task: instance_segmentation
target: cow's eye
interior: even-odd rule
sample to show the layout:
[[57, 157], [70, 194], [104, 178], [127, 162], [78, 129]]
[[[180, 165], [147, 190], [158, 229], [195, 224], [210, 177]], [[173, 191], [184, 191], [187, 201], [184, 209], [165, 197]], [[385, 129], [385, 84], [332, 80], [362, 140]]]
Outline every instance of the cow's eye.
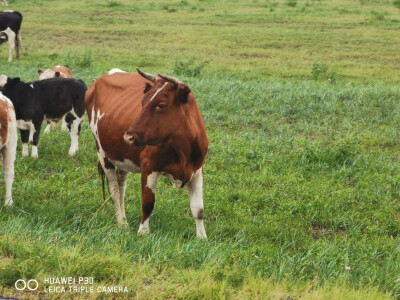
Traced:
[[169, 106], [167, 104], [163, 103], [159, 103], [158, 105], [157, 103], [156, 110], [162, 110], [167, 108]]

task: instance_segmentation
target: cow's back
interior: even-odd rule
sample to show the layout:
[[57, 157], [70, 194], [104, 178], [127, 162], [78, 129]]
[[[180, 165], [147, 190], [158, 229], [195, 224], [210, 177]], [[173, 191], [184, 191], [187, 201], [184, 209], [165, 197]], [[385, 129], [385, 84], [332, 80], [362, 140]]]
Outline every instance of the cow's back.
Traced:
[[[136, 73], [116, 73], [111, 75], [104, 75], [89, 87], [86, 93], [85, 103], [92, 131], [99, 145], [109, 158], [121, 161], [126, 158], [137, 164], [139, 164], [138, 151], [140, 147], [134, 150], [131, 146], [126, 144], [123, 139], [124, 133], [131, 125], [140, 113], [142, 108], [141, 102], [145, 92], [146, 84], [153, 84]], [[128, 152], [131, 156], [126, 157]]]
[[1, 11], [0, 14], [0, 31], [6, 30], [8, 26], [9, 28], [17, 34], [19, 32], [21, 25], [22, 19], [22, 15], [20, 12], [16, 11]]
[[77, 114], [81, 117], [85, 112], [84, 99], [87, 88], [84, 82], [80, 79], [60, 78], [50, 78], [52, 79], [41, 80], [30, 83], [34, 97], [38, 101], [40, 101], [45, 114], [47, 114], [49, 109], [57, 115], [58, 110], [63, 114], [67, 108], [72, 106]]

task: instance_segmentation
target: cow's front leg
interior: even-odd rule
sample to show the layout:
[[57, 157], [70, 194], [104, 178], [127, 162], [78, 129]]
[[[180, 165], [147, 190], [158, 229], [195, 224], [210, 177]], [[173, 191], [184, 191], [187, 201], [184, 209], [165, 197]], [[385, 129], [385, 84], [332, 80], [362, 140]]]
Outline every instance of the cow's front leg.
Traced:
[[115, 167], [108, 159], [99, 154], [98, 157], [104, 171], [107, 177], [108, 185], [108, 189], [113, 202], [117, 220], [118, 225], [127, 225], [126, 217], [125, 212], [121, 210], [120, 199], [120, 191], [116, 172]]
[[203, 219], [204, 210], [203, 201], [203, 179], [202, 168], [201, 168], [195, 172], [191, 180], [188, 184], [191, 211], [196, 223], [196, 236], [200, 238], [207, 238], [207, 235], [205, 231]]
[[141, 235], [148, 234], [150, 233], [149, 224], [149, 219], [154, 207], [155, 201], [155, 197], [156, 185], [159, 174], [158, 172], [144, 171], [146, 170], [142, 169], [141, 178], [142, 202], [142, 217], [138, 232]]
[[20, 129], [20, 132], [22, 144], [22, 157], [27, 157], [29, 154], [29, 148], [28, 144], [29, 140], [29, 130], [24, 130]]
[[[32, 148], [31, 157], [36, 158], [38, 158], [38, 144], [41, 127], [42, 122], [43, 120], [41, 119], [39, 120], [35, 120], [33, 123], [34, 127], [34, 131], [32, 139]], [[31, 133], [32, 135], [32, 130]]]

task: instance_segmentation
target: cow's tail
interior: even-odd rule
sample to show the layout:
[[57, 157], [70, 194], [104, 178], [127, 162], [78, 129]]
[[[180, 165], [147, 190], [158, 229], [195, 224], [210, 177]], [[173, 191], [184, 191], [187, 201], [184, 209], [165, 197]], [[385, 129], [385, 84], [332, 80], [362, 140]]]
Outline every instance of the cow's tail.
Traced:
[[98, 172], [100, 176], [102, 183], [102, 191], [103, 199], [104, 203], [106, 201], [105, 192], [105, 173], [101, 164], [99, 160], [98, 162]]

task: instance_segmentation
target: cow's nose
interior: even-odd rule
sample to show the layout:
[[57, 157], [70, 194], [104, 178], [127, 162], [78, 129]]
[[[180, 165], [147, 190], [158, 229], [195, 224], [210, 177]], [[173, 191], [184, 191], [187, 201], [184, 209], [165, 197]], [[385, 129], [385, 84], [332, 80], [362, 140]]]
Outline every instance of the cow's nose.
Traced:
[[130, 131], [126, 131], [128, 132], [125, 132], [124, 137], [124, 141], [128, 144], [133, 145], [137, 139], [138, 137], [136, 133]]

